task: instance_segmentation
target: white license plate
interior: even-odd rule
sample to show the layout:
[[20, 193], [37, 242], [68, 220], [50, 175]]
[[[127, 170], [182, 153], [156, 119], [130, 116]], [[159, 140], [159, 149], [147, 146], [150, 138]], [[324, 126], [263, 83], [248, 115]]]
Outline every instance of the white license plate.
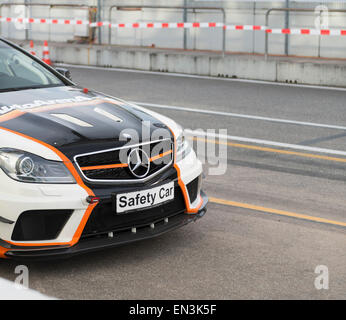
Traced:
[[120, 194], [116, 194], [116, 212], [121, 213], [129, 211], [151, 207], [174, 199], [174, 182], [171, 182], [164, 185], [150, 189], [128, 193]]

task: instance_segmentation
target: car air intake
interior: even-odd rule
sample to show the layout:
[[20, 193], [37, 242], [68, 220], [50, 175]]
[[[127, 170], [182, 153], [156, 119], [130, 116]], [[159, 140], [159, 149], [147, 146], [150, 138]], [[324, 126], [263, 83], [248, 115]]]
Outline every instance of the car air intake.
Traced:
[[12, 235], [12, 240], [17, 241], [34, 241], [51, 240], [56, 239], [64, 226], [72, 214], [73, 210], [34, 210], [23, 212], [19, 217], [14, 228]]
[[189, 194], [190, 202], [192, 203], [196, 200], [198, 196], [200, 191], [201, 177], [200, 175], [199, 177], [198, 177], [192, 181], [187, 185], [187, 189]]

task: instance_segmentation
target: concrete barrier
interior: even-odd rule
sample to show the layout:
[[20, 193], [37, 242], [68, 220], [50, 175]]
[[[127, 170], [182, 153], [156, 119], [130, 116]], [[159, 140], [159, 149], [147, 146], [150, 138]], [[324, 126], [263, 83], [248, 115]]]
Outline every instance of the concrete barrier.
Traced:
[[[207, 52], [155, 49], [149, 48], [89, 45], [58, 43], [50, 42], [51, 59], [56, 62], [74, 64], [144, 70], [219, 77], [235, 78], [293, 83], [302, 84], [346, 87], [346, 61], [341, 60], [309, 59], [286, 57], [270, 57], [266, 61], [263, 56], [257, 55], [228, 54], [224, 57], [220, 54]], [[29, 48], [29, 42], [22, 42], [21, 46]], [[38, 52], [42, 51], [40, 46]]]

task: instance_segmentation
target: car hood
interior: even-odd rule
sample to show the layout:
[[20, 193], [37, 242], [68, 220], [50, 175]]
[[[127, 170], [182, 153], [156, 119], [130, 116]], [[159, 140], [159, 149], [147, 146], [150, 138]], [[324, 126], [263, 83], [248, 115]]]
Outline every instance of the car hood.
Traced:
[[[161, 122], [141, 109], [138, 109], [134, 106], [123, 101], [92, 91], [87, 92], [77, 87], [59, 87], [8, 92], [0, 94], [0, 127], [8, 129], [51, 145], [59, 150], [72, 160], [75, 155], [120, 147], [128, 142], [125, 138], [132, 137], [133, 141], [137, 141], [133, 136], [138, 136], [139, 142], [149, 141], [153, 131], [158, 128], [168, 128]], [[165, 130], [170, 137], [169, 130]]]

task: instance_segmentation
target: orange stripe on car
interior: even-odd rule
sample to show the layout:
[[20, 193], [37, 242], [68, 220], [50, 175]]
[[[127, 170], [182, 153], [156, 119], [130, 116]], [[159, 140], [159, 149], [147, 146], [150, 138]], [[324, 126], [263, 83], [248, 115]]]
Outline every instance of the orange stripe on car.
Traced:
[[119, 168], [124, 167], [128, 167], [128, 164], [120, 163], [122, 164], [118, 164], [102, 165], [95, 166], [81, 167], [82, 172], [83, 171], [98, 170], [106, 169]]
[[176, 169], [178, 178], [178, 184], [180, 187], [183, 194], [186, 207], [187, 208], [186, 213], [193, 214], [197, 213], [201, 207], [203, 203], [203, 199], [200, 195], [200, 201], [196, 208], [193, 208], [190, 206], [189, 197], [186, 186], [182, 180], [179, 166], [176, 164], [177, 150], [176, 137], [172, 129], [168, 127], [172, 134], [174, 138], [174, 144], [175, 148], [174, 153], [175, 153], [174, 162], [174, 168]]
[[27, 112], [25, 112], [18, 110], [13, 110], [6, 114], [0, 116], [0, 122], [3, 122], [14, 119], [21, 116], [25, 114]]
[[9, 258], [5, 255], [7, 251], [8, 253], [9, 249], [1, 247], [0, 248], [0, 258], [7, 258], [5, 259]]
[[170, 154], [172, 154], [172, 152], [174, 151], [171, 150], [167, 151], [151, 158], [150, 157], [150, 162], [152, 162], [156, 160], [164, 157]]
[[193, 214], [198, 212], [203, 203], [203, 200], [200, 196], [200, 201], [196, 208], [193, 208], [190, 206], [189, 197], [187, 190], [187, 189], [181, 178], [181, 176], [180, 169], [176, 163], [175, 162], [174, 166], [177, 171], [178, 175], [178, 183], [182, 191], [184, 196], [185, 202], [187, 209], [187, 213], [189, 213]]

